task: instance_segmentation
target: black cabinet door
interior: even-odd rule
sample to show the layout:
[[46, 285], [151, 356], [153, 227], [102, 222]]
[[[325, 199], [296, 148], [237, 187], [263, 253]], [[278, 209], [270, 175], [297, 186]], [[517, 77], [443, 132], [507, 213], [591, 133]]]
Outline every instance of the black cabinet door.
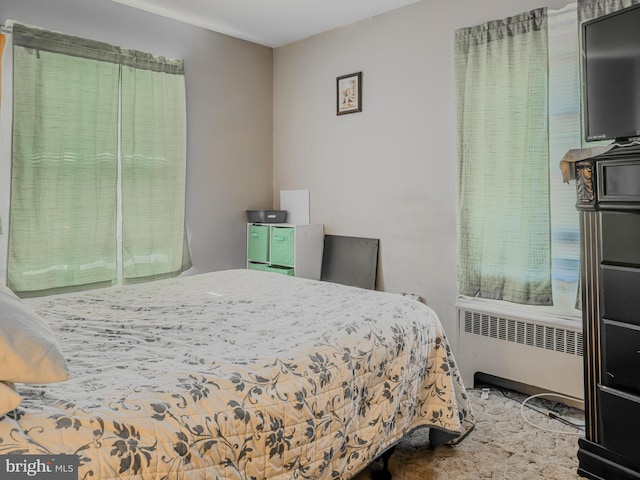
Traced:
[[607, 386], [626, 391], [640, 396], [640, 327], [604, 320], [603, 325], [603, 383]]
[[602, 265], [600, 269], [601, 273], [601, 287], [600, 291], [602, 302], [602, 317], [607, 319], [639, 325], [640, 325], [640, 269], [636, 268]]
[[627, 203], [640, 202], [640, 159], [628, 160], [624, 160], [611, 160], [598, 163], [598, 200], [602, 205], [608, 202]]
[[606, 264], [611, 264], [635, 266], [640, 266], [640, 212], [628, 212], [608, 211], [601, 214], [601, 239], [602, 261]]
[[633, 396], [617, 390], [606, 387], [600, 387], [600, 422], [602, 445], [609, 450], [625, 457], [629, 464], [635, 468], [640, 468], [640, 397]]

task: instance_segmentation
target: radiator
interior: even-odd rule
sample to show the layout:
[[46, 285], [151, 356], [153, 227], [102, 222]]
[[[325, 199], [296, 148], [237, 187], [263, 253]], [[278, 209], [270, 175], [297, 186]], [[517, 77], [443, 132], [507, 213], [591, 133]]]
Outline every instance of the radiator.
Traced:
[[583, 400], [583, 338], [581, 322], [542, 316], [516, 310], [510, 311], [470, 299], [460, 298], [456, 303], [458, 319], [458, 348], [456, 359], [465, 385], [473, 386], [475, 373], [482, 373], [526, 385], [538, 390], [563, 394]]

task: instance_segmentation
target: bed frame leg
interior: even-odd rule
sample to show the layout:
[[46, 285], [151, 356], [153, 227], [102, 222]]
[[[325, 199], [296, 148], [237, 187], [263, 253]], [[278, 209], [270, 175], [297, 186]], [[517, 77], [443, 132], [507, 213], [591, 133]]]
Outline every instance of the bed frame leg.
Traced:
[[372, 472], [372, 477], [371, 475], [372, 480], [392, 480], [392, 475], [388, 468], [389, 460], [394, 451], [396, 447], [393, 446], [382, 454], [379, 458], [382, 458], [383, 466], [382, 470], [377, 470]]

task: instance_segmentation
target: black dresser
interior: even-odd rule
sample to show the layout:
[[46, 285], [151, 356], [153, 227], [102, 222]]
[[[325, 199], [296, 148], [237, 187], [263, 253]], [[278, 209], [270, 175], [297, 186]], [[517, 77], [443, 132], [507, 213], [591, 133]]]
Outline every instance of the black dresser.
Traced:
[[584, 333], [585, 416], [586, 420], [585, 437], [579, 440], [579, 474], [586, 478], [609, 480], [640, 479], [640, 146], [629, 145], [612, 149], [601, 155], [576, 163], [577, 207], [580, 213], [582, 273], [582, 309]]

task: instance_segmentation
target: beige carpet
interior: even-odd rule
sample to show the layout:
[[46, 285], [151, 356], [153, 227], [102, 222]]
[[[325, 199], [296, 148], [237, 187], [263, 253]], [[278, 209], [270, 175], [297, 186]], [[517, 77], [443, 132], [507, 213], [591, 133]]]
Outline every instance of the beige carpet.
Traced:
[[[545, 479], [554, 480], [574, 480], [582, 478], [577, 475], [577, 442], [581, 435], [573, 435], [547, 432], [530, 425], [521, 415], [521, 404], [516, 400], [508, 398], [498, 390], [492, 389], [488, 399], [482, 399], [480, 390], [470, 391], [477, 426], [461, 443], [454, 447], [446, 446], [430, 451], [426, 430], [418, 430], [400, 443], [391, 457], [389, 467], [394, 480], [455, 480], [478, 479], [531, 480]], [[525, 407], [525, 416], [532, 422], [547, 429], [576, 433], [578, 430]], [[549, 407], [574, 423], [584, 424], [583, 412], [550, 402], [542, 402], [534, 399], [530, 405], [540, 408]], [[360, 474], [354, 480], [371, 480], [371, 469], [375, 470], [379, 465], [374, 465]], [[526, 396], [506, 391], [509, 396], [522, 400]]]

